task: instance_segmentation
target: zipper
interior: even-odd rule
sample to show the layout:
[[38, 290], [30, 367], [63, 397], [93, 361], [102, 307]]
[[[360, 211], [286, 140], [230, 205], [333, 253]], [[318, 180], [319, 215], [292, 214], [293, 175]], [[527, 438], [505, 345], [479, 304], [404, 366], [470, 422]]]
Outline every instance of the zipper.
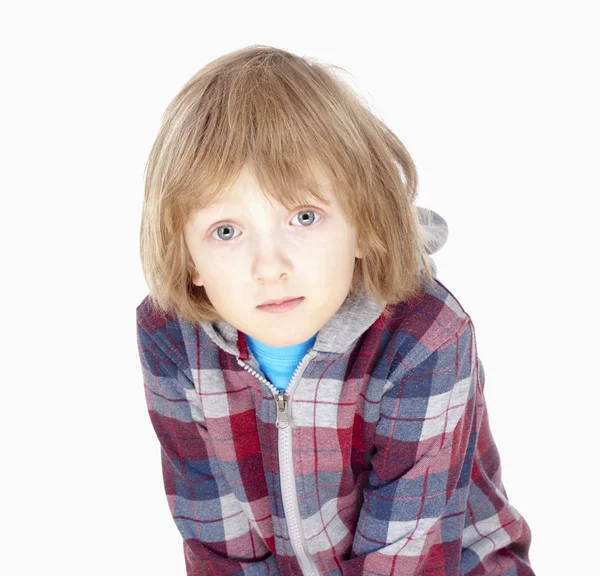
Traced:
[[287, 408], [289, 400], [289, 395], [285, 393], [281, 394], [279, 390], [275, 390], [274, 393], [277, 404], [278, 405], [277, 412], [276, 426], [280, 429], [286, 429], [290, 424], [290, 420]]
[[289, 393], [282, 393], [265, 378], [242, 360], [237, 358], [238, 364], [256, 377], [268, 387], [272, 392], [277, 405], [276, 425], [278, 429], [280, 476], [282, 496], [291, 545], [304, 576], [321, 576], [308, 550], [308, 546], [304, 536], [296, 488], [293, 460], [292, 439], [292, 424], [290, 409], [293, 393], [299, 381], [298, 375], [308, 362], [318, 353], [311, 348], [297, 367], [288, 387]]

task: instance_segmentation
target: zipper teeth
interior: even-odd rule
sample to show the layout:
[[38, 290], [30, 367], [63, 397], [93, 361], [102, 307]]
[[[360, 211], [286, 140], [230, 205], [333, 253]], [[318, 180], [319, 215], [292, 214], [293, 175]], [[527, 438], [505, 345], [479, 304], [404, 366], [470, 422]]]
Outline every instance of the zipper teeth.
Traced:
[[243, 361], [238, 358], [237, 361], [244, 369], [251, 373], [266, 385], [267, 385], [276, 397], [280, 396], [280, 391], [274, 386], [265, 378], [250, 366], [249, 366]]
[[[318, 571], [313, 573], [313, 562], [306, 548], [304, 539], [300, 531], [302, 522], [299, 510], [295, 481], [295, 476], [293, 473], [291, 478], [285, 476], [288, 489], [286, 494], [290, 497], [287, 499], [288, 509], [291, 513], [290, 516], [298, 518], [298, 522], [294, 522], [289, 524], [290, 535], [290, 539], [295, 536], [297, 548], [301, 556], [297, 558], [303, 573], [308, 569], [308, 576], [318, 576]], [[283, 456], [286, 463], [292, 459], [291, 448], [291, 437], [292, 431], [290, 427], [289, 430], [285, 430], [285, 434]], [[301, 559], [302, 555], [306, 560]], [[284, 507], [286, 502], [284, 499]]]
[[[287, 412], [287, 407], [291, 401], [291, 394], [282, 393], [260, 374], [250, 366], [248, 366], [242, 359], [236, 358], [238, 364], [256, 377], [268, 387], [273, 392], [277, 405], [277, 418], [279, 418], [279, 411], [280, 399], [284, 400], [284, 412]], [[309, 565], [309, 576], [317, 576], [319, 572], [314, 564], [314, 560], [310, 556], [307, 550], [304, 549], [303, 540], [302, 536], [299, 531], [299, 526], [294, 522], [290, 528], [296, 535], [299, 542], [299, 549], [306, 558]], [[290, 382], [295, 384], [296, 376], [302, 367], [313, 358], [313, 349], [310, 349], [295, 370]], [[288, 457], [287, 451], [291, 449], [291, 435], [290, 442], [285, 441], [285, 457], [286, 461]], [[286, 434], [291, 434], [291, 427], [289, 433], [287, 429], [280, 431]], [[298, 521], [301, 525], [302, 520], [298, 513]], [[287, 390], [292, 389], [289, 384]], [[295, 506], [292, 501], [291, 506]], [[289, 478], [285, 481], [289, 482]]]

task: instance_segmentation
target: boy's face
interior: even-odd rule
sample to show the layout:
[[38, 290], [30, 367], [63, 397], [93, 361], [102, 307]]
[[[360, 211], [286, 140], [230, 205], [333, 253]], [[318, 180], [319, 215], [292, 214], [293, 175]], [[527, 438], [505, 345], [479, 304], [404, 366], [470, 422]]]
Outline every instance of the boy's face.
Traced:
[[[356, 258], [362, 257], [357, 245], [357, 232], [345, 220], [328, 181], [320, 171], [315, 171], [330, 206], [310, 201], [310, 205], [319, 211], [311, 212], [307, 206], [289, 211], [279, 204], [272, 206], [248, 171], [244, 170], [228, 194], [215, 205], [192, 214], [185, 225], [184, 236], [193, 261], [190, 265], [193, 284], [204, 287], [211, 302], [222, 318], [244, 333], [270, 346], [283, 347], [298, 344], [311, 338], [324, 326], [344, 302], [350, 289]], [[293, 310], [275, 314], [256, 308], [268, 299], [278, 299], [286, 297], [305, 297]]]

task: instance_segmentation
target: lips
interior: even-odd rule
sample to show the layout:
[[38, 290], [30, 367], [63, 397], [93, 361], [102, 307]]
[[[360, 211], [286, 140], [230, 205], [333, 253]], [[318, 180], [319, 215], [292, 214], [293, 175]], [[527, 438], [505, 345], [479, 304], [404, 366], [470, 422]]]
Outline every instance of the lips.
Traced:
[[297, 297], [299, 298], [287, 299], [281, 304], [270, 304], [257, 306], [257, 309], [263, 312], [278, 314], [287, 312], [297, 308], [303, 301], [305, 297]]
[[303, 297], [287, 297], [289, 298], [285, 298], [272, 300], [267, 301], [260, 305], [258, 306], [275, 305], [282, 304], [282, 303], [298, 299]]

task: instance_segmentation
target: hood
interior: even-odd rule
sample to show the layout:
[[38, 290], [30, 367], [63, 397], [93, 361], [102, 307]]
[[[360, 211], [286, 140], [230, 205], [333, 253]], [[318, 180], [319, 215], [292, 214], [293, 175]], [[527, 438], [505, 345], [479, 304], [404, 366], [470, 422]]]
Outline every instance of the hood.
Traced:
[[[353, 296], [349, 296], [338, 310], [319, 331], [313, 347], [317, 352], [344, 353], [356, 339], [362, 335], [377, 319], [383, 311], [388, 302], [379, 303], [371, 298], [362, 287]], [[448, 227], [446, 221], [437, 213], [432, 210], [416, 206], [422, 235], [427, 253], [435, 277], [437, 270], [434, 261], [429, 255], [439, 251], [446, 242], [448, 234]], [[212, 341], [225, 351], [238, 357], [242, 354], [247, 359], [248, 353], [245, 344], [245, 340], [236, 328], [224, 320], [199, 323]]]

